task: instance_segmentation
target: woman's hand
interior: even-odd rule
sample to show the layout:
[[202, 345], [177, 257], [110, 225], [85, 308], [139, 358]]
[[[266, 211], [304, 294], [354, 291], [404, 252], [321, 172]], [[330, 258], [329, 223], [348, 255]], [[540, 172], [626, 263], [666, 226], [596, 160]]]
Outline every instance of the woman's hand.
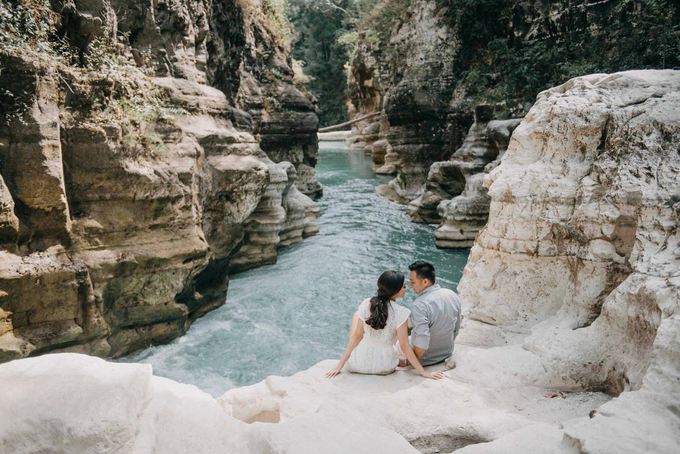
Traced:
[[343, 367], [344, 366], [339, 363], [335, 368], [330, 371], [326, 373], [325, 377], [327, 378], [331, 378], [341, 373]]
[[442, 371], [434, 371], [432, 372], [428, 371], [424, 371], [421, 374], [422, 377], [437, 380], [444, 378], [444, 375]]

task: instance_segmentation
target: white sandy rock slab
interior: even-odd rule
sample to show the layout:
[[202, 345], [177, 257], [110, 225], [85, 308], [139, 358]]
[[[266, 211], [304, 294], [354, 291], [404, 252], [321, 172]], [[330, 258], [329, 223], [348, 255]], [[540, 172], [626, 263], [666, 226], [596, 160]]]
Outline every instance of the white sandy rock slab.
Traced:
[[[493, 408], [476, 387], [447, 378], [440, 381], [422, 379], [414, 369], [399, 370], [388, 376], [375, 376], [344, 373], [330, 380], [323, 375], [335, 365], [335, 361], [324, 361], [291, 377], [270, 377], [255, 385], [230, 390], [217, 400], [228, 414], [247, 422], [278, 422], [282, 426], [302, 427], [319, 423], [319, 430], [328, 431], [330, 422], [335, 438], [351, 434], [355, 437], [382, 433], [390, 443], [400, 443], [387, 436], [386, 429], [401, 436], [421, 452], [449, 452], [469, 444], [492, 440], [535, 422], [524, 417]], [[356, 440], [348, 440], [331, 452], [396, 452], [364, 449], [357, 451], [347, 450]], [[270, 435], [280, 437], [277, 427]], [[277, 438], [277, 442], [286, 445], [287, 441]]]
[[258, 452], [255, 441], [246, 439], [247, 425], [226, 415], [211, 396], [190, 385], [185, 385], [152, 375], [151, 365], [110, 363], [101, 359], [79, 354], [53, 354], [40, 357], [17, 360], [0, 365], [0, 452], [16, 454], [41, 453], [135, 453], [191, 454], [207, 453], [241, 453]]

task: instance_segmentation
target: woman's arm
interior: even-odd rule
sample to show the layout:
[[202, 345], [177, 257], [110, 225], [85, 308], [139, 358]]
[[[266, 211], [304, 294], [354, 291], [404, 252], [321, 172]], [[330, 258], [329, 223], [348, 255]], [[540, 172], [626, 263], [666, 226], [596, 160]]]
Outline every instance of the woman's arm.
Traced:
[[408, 341], [408, 332], [407, 323], [405, 322], [398, 328], [397, 332], [398, 338], [402, 352], [405, 354], [408, 360], [420, 374], [422, 376], [426, 378], [439, 379], [444, 378], [443, 372], [440, 371], [432, 372], [425, 371], [421, 364], [419, 362]]
[[353, 316], [352, 325], [350, 328], [350, 339], [341, 359], [337, 366], [326, 374], [326, 378], [332, 378], [341, 372], [346, 362], [349, 358], [352, 352], [360, 342], [362, 340], [364, 333], [364, 322], [358, 317], [357, 313]]

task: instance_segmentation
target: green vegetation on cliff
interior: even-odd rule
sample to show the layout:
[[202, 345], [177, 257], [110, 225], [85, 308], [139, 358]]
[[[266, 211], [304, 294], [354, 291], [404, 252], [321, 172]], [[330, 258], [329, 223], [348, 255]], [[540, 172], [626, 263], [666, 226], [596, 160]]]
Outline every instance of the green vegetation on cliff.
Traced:
[[314, 0], [291, 0], [291, 20], [297, 30], [293, 39], [293, 57], [297, 60], [304, 62], [304, 73], [310, 78], [306, 86], [319, 101], [319, 115], [320, 127], [340, 123], [347, 120], [347, 112], [344, 104], [347, 97], [346, 90], [346, 77], [344, 73], [344, 67], [349, 58], [348, 46], [338, 39], [351, 28], [347, 9], [352, 1], [346, 0], [338, 1], [334, 3]]
[[364, 42], [372, 46], [378, 47], [389, 41], [390, 35], [403, 19], [412, 0], [289, 0], [291, 21], [295, 27], [293, 46], [294, 58], [305, 63], [304, 73], [309, 77], [308, 87], [318, 100], [320, 109], [320, 128], [349, 120], [345, 104], [348, 97], [346, 68], [357, 43]]
[[[533, 101], [538, 92], [584, 74], [639, 69], [680, 68], [680, 6], [673, 0], [535, 1], [503, 0], [431, 0], [453, 33], [457, 47], [455, 68], [449, 76], [456, 88], [474, 101], [505, 104], [510, 108], [505, 114], [513, 114], [513, 108]], [[406, 20], [416, 20], [410, 15], [416, 2], [412, 0], [289, 0], [291, 5], [291, 19], [296, 28], [294, 57], [306, 62], [305, 73], [312, 77], [308, 87], [319, 99], [322, 126], [340, 122], [346, 117], [344, 104], [347, 98], [344, 67], [359, 44], [387, 67], [399, 68], [397, 45], [389, 42]]]
[[[17, 58], [25, 58], [41, 62], [56, 69], [63, 90], [74, 94], [74, 83], [70, 80], [85, 72], [96, 81], [94, 90], [86, 97], [70, 97], [78, 101], [78, 109], [72, 111], [70, 106], [63, 113], [64, 121], [73, 121], [75, 117], [96, 122], [115, 122], [121, 125], [126, 133], [124, 143], [127, 148], [141, 147], [153, 151], [162, 150], [162, 140], [149, 130], [149, 126], [155, 123], [171, 122], [173, 116], [188, 113], [169, 102], [165, 93], [148, 83], [148, 77], [154, 75], [155, 67], [147, 56], [140, 54], [145, 65], [139, 66], [120, 54], [113, 39], [105, 35], [92, 39], [81, 48], [76, 46], [74, 37], [70, 36], [62, 26], [60, 16], [51, 9], [49, 0], [0, 0], [0, 75], [6, 83], [0, 88], [0, 123], [18, 121], [25, 124], [25, 115], [36, 99], [38, 86], [24, 85], [15, 77], [11, 63]], [[130, 33], [119, 33], [119, 41], [127, 41]]]
[[680, 68], [680, 12], [674, 1], [640, 0], [629, 0], [558, 2], [529, 2], [494, 0], [437, 0], [438, 6], [446, 9], [445, 14], [455, 30], [459, 48], [454, 80], [478, 101], [497, 102], [532, 102], [538, 92], [565, 82], [570, 78], [595, 73], [607, 73], [633, 69], [657, 69]]

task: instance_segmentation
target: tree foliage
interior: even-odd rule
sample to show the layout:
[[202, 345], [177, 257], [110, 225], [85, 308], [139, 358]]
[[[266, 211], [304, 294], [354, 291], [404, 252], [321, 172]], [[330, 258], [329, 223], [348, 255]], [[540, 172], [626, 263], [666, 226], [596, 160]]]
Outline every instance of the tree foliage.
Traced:
[[371, 45], [378, 45], [388, 41], [393, 30], [404, 17], [412, 0], [288, 0], [290, 4], [291, 20], [297, 30], [293, 39], [294, 58], [304, 62], [304, 72], [310, 79], [308, 87], [319, 101], [321, 127], [339, 123], [349, 120], [345, 103], [348, 97], [346, 68], [357, 43], [362, 42]]
[[548, 11], [544, 11], [543, 33], [524, 41], [515, 37], [524, 31], [516, 29], [528, 15], [521, 2], [497, 0], [436, 0], [454, 26], [460, 47], [454, 79], [478, 100], [490, 102], [532, 102], [540, 91], [565, 82], [571, 78], [587, 74], [603, 72], [607, 73], [632, 69], [651, 69], [680, 68], [680, 12], [675, 2], [656, 0], [615, 0], [598, 4], [588, 1], [565, 2], [559, 18], [553, 21]]
[[349, 58], [350, 45], [338, 39], [351, 28], [350, 17], [351, 0], [290, 0], [291, 10], [291, 20], [296, 29], [293, 41], [293, 58], [303, 62], [304, 72], [309, 79], [307, 87], [319, 102], [319, 112], [320, 127], [341, 123], [347, 120], [347, 111], [345, 106], [346, 92], [346, 79], [344, 67]]

